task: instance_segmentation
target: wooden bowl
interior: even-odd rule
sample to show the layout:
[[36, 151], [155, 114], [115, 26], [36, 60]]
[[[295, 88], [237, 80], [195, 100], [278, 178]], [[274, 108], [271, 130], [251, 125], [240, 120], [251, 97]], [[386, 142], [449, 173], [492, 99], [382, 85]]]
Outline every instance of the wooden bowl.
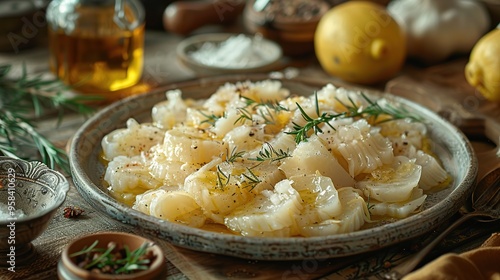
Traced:
[[310, 17], [292, 16], [290, 17], [270, 14], [264, 10], [259, 12], [255, 8], [255, 0], [249, 0], [245, 8], [243, 14], [243, 22], [246, 29], [251, 33], [259, 33], [266, 38], [276, 42], [281, 46], [285, 55], [292, 56], [299, 56], [308, 55], [314, 53], [314, 33], [321, 17], [330, 9], [330, 5], [325, 1], [317, 2], [317, 10]]
[[[84, 236], [73, 241], [66, 246], [62, 252], [60, 261], [58, 265], [58, 275], [59, 279], [71, 279], [75, 280], [88, 279], [100, 280], [117, 279], [125, 280], [128, 279], [140, 280], [155, 279], [165, 279], [166, 275], [166, 266], [164, 254], [161, 248], [150, 240], [137, 235], [121, 232], [101, 232]], [[150, 248], [156, 257], [151, 264], [150, 269], [134, 273], [122, 275], [96, 273], [79, 267], [70, 256], [74, 253], [79, 251], [93, 244], [96, 240], [98, 241], [97, 248], [105, 248], [109, 242], [115, 242], [116, 244], [125, 245], [132, 251], [138, 248], [145, 243], [149, 243], [154, 244]]]

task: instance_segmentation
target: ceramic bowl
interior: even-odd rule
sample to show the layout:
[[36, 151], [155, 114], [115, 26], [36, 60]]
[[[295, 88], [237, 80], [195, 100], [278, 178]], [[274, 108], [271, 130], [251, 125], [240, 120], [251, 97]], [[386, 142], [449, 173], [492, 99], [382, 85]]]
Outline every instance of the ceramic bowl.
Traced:
[[[58, 277], [65, 280], [72, 279], [72, 280], [91, 279], [97, 280], [116, 279], [132, 279], [136, 280], [157, 279], [165, 279], [166, 275], [166, 266], [164, 254], [161, 248], [152, 241], [137, 235], [121, 232], [101, 232], [93, 234], [86, 235], [75, 240], [68, 244], [63, 250], [61, 255], [61, 259], [58, 265]], [[114, 242], [128, 247], [132, 251], [138, 248], [145, 243], [153, 244], [149, 248], [156, 257], [150, 266], [148, 270], [146, 270], [134, 273], [121, 275], [105, 274], [98, 274], [79, 267], [70, 256], [74, 253], [92, 245], [97, 240], [96, 248], [105, 248], [109, 242]]]
[[35, 253], [34, 247], [31, 242], [45, 230], [56, 211], [64, 201], [69, 188], [69, 183], [62, 174], [49, 168], [45, 164], [38, 162], [32, 162], [6, 157], [0, 157], [0, 254], [0, 266], [18, 266], [26, 264], [33, 260]]
[[[321, 18], [331, 7], [326, 1], [294, 1], [301, 2], [302, 6], [296, 8], [298, 14], [295, 16], [284, 16], [280, 14], [286, 9], [274, 9], [268, 4], [266, 8], [258, 8], [259, 3], [264, 1], [249, 0], [245, 8], [243, 14], [243, 23], [248, 32], [254, 34], [261, 34], [268, 39], [277, 42], [282, 48], [285, 55], [296, 57], [299, 56], [309, 55], [314, 53], [314, 34], [317, 26]], [[308, 5], [311, 9], [307, 15], [302, 15], [298, 12]]]
[[[176, 50], [177, 56], [180, 61], [199, 75], [204, 76], [222, 74], [253, 73], [266, 72], [278, 69], [280, 66], [280, 60], [282, 57], [282, 51], [279, 45], [266, 39], [262, 38], [251, 37], [243, 34], [221, 33], [215, 33], [213, 34], [202, 34], [189, 37], [179, 43]], [[204, 45], [211, 44], [217, 48], [221, 43], [226, 42], [231, 37], [237, 36], [243, 36], [252, 39], [254, 43], [259, 44], [255, 47], [260, 58], [251, 62], [251, 64], [245, 65], [238, 63], [232, 63], [226, 66], [215, 64], [208, 64], [203, 61], [197, 60], [192, 54], [200, 49]], [[225, 53], [224, 56], [227, 57], [233, 56], [237, 58], [242, 57], [246, 59], [245, 55], [234, 53]], [[240, 50], [234, 49], [235, 53]]]

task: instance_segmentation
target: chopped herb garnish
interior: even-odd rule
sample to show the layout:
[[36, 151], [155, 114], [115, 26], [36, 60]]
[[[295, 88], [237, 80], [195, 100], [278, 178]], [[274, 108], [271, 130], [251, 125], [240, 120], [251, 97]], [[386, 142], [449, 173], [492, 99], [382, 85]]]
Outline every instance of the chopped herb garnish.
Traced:
[[269, 143], [266, 142], [265, 145], [259, 153], [257, 157], [253, 158], [248, 158], [248, 160], [252, 160], [260, 162], [264, 162], [266, 161], [273, 162], [281, 160], [291, 156], [288, 151], [285, 151], [281, 149], [277, 150], [275, 150], [273, 146]]
[[211, 125], [211, 126], [215, 126], [216, 121], [220, 119], [221, 117], [214, 114], [207, 114], [200, 110], [198, 110], [206, 119], [200, 122], [200, 124], [207, 123]]
[[230, 180], [231, 174], [225, 174], [220, 168], [220, 166], [217, 166], [217, 187], [222, 190], [226, 187]]
[[245, 188], [246, 187], [250, 187], [250, 190], [253, 190], [258, 184], [262, 182], [252, 171], [251, 169], [247, 168], [248, 175], [247, 173], [243, 173], [242, 176], [244, 177], [244, 181], [246, 184]]

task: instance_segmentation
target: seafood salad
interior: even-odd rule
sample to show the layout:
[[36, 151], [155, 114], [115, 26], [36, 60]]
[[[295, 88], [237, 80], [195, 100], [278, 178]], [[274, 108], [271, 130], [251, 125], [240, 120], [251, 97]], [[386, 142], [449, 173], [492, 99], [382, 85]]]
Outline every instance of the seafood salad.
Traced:
[[181, 90], [166, 91], [166, 99], [152, 107], [150, 122], [140, 123], [131, 117], [124, 127], [111, 132], [102, 139], [103, 158], [108, 162], [104, 178], [112, 195], [139, 211], [158, 218], [199, 228], [205, 228], [215, 225], [235, 234], [266, 237], [319, 236], [352, 232], [376, 222], [402, 219], [419, 211], [429, 192], [449, 186], [451, 178], [431, 149], [432, 141], [428, 136], [425, 121], [381, 97], [374, 101], [363, 93], [328, 84], [307, 96], [294, 96], [276, 80], [263, 80], [255, 82], [247, 81], [224, 84], [206, 99], [183, 99]]

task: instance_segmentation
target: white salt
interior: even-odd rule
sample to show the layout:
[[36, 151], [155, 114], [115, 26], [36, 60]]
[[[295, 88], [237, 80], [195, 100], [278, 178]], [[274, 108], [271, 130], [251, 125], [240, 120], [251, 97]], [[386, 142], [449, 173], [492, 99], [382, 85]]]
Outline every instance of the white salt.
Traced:
[[193, 59], [200, 63], [210, 66], [232, 68], [246, 68], [259, 66], [269, 62], [269, 58], [266, 52], [268, 51], [261, 37], [256, 36], [252, 38], [240, 33], [239, 35], [231, 36], [227, 39], [219, 43], [209, 42], [203, 43], [201, 47], [189, 54]]
[[9, 210], [8, 205], [0, 202], [0, 221], [4, 221], [10, 218], [21, 218], [26, 216], [24, 212], [20, 209], [16, 209], [11, 213]]

